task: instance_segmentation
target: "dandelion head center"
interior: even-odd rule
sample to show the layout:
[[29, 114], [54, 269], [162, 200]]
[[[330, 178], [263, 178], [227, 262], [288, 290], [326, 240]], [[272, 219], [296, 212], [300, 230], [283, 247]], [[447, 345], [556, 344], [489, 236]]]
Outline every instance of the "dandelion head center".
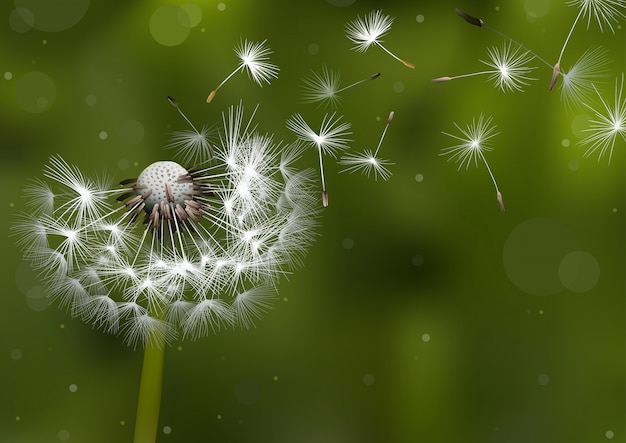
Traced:
[[163, 204], [167, 205], [171, 204], [185, 206], [185, 201], [190, 199], [193, 194], [193, 182], [186, 180], [181, 180], [181, 177], [185, 177], [189, 175], [187, 170], [175, 162], [169, 161], [160, 161], [152, 164], [142, 171], [137, 180], [136, 192], [144, 198], [146, 212], [151, 213], [156, 204], [158, 208]]

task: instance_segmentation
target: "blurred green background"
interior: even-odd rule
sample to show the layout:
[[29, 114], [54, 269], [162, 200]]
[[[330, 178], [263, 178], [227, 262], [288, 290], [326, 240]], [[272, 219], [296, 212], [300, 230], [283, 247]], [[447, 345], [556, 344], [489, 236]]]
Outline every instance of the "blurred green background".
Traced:
[[[335, 0], [282, 1], [186, 1], [6, 0], [0, 6], [0, 98], [2, 159], [0, 179], [5, 190], [3, 230], [0, 384], [0, 442], [130, 442], [132, 438], [142, 354], [76, 320], [43, 298], [37, 280], [23, 263], [9, 226], [24, 207], [21, 191], [31, 177], [39, 176], [49, 156], [57, 153], [86, 172], [106, 170], [118, 180], [135, 176], [151, 162], [172, 156], [164, 149], [171, 131], [187, 128], [165, 97], [172, 95], [196, 125], [217, 123], [228, 106], [242, 102], [249, 112], [258, 104], [258, 128], [288, 142], [293, 139], [284, 122], [297, 111], [315, 125], [327, 110], [300, 101], [301, 78], [324, 65], [341, 72], [342, 86], [381, 71], [381, 78], [346, 91], [338, 112], [352, 124], [352, 150], [375, 149], [389, 111], [396, 112], [379, 155], [394, 162], [389, 182], [344, 173], [332, 160], [325, 163], [331, 205], [323, 212], [319, 237], [300, 268], [281, 284], [277, 305], [252, 331], [228, 330], [196, 342], [177, 342], [167, 351], [159, 442], [532, 442], [536, 443], [625, 441], [624, 143], [617, 142], [612, 161], [585, 156], [578, 144], [590, 112], [565, 110], [556, 91], [547, 91], [551, 70], [537, 63], [532, 84], [522, 93], [501, 93], [481, 76], [433, 85], [430, 78], [482, 70], [487, 47], [502, 44], [502, 37], [464, 22], [453, 11], [458, 6], [554, 61], [578, 11], [557, 0], [456, 2]], [[485, 166], [460, 171], [438, 154], [453, 141], [440, 132], [455, 132], [454, 123], [464, 126], [481, 113], [492, 116], [499, 131], [487, 156], [508, 208], [501, 214]], [[261, 89], [241, 73], [232, 78], [209, 105], [205, 96], [238, 64], [232, 48], [243, 38], [268, 41], [281, 76]], [[624, 70], [626, 46], [623, 20], [614, 34], [580, 23], [562, 61], [567, 69], [590, 44], [606, 46], [613, 61], [602, 94], [612, 99], [615, 78]], [[410, 70], [375, 47], [357, 54], [343, 32], [346, 23], [377, 8], [396, 19], [383, 44], [417, 68]], [[312, 150], [303, 161], [315, 168], [317, 157]]]

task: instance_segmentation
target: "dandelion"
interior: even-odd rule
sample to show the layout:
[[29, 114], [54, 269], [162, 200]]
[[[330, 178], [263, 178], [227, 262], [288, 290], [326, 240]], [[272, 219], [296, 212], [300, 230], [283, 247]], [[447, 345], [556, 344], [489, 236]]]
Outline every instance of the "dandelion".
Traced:
[[567, 109], [573, 109], [578, 105], [589, 101], [595, 93], [594, 84], [609, 76], [607, 68], [609, 61], [607, 48], [599, 47], [589, 47], [567, 72], [563, 74], [563, 80], [561, 84], [561, 99]]
[[414, 69], [415, 67], [413, 64], [401, 59], [383, 46], [381, 38], [389, 31], [393, 22], [393, 18], [384, 14], [379, 10], [371, 12], [362, 18], [360, 16], [346, 25], [346, 37], [356, 45], [352, 49], [358, 52], [364, 52], [372, 45], [376, 45], [388, 54], [408, 67]]
[[477, 120], [473, 119], [471, 124], [467, 125], [465, 129], [454, 123], [461, 135], [456, 135], [441, 131], [442, 133], [459, 141], [459, 144], [449, 147], [443, 149], [440, 155], [450, 155], [448, 161], [454, 160], [459, 166], [459, 171], [464, 165], [467, 170], [472, 162], [477, 166], [479, 157], [483, 161], [494, 185], [496, 192], [496, 197], [500, 207], [501, 211], [505, 211], [502, 196], [490, 167], [483, 153], [491, 150], [488, 141], [499, 133], [495, 132], [496, 125], [492, 124], [492, 117], [484, 118], [482, 113]]
[[323, 161], [323, 154], [336, 158], [337, 152], [347, 149], [347, 144], [350, 140], [346, 137], [351, 134], [350, 130], [350, 124], [346, 122], [340, 123], [341, 117], [336, 118], [334, 113], [331, 115], [325, 115], [320, 126], [319, 133], [311, 128], [300, 114], [296, 114], [287, 121], [287, 127], [295, 133], [298, 139], [315, 147], [318, 151], [320, 172], [322, 191], [322, 202], [324, 207], [328, 207], [328, 195], [326, 188]]
[[588, 147], [585, 153], [586, 157], [598, 152], [598, 161], [608, 152], [609, 156], [608, 163], [611, 161], [616, 141], [621, 137], [622, 141], [626, 141], [626, 100], [623, 95], [624, 83], [624, 75], [622, 72], [620, 85], [616, 79], [613, 103], [607, 102], [598, 92], [594, 85], [593, 87], [597, 96], [600, 100], [602, 106], [598, 109], [591, 106], [587, 103], [584, 105], [594, 113], [594, 117], [590, 121], [590, 126], [584, 131], [590, 133], [587, 137], [581, 140], [579, 144]]
[[[165, 346], [177, 337], [197, 339], [226, 327], [250, 327], [271, 305], [279, 279], [297, 265], [314, 238], [318, 212], [311, 189], [313, 175], [311, 170], [297, 171], [292, 163], [297, 159], [296, 148], [288, 147], [283, 152], [270, 136], [257, 134], [251, 123], [243, 121], [243, 106], [233, 107], [224, 116], [218, 144], [212, 147], [214, 155], [203, 159], [203, 166], [191, 169], [173, 161], [158, 161], [148, 166], [135, 178], [125, 180], [113, 187], [109, 176], [89, 177], [58, 155], [52, 156], [44, 171], [45, 179], [36, 180], [27, 188], [28, 210], [13, 224], [13, 232], [26, 260], [40, 273], [48, 294], [74, 316], [108, 333], [120, 334], [129, 346], [145, 348], [135, 434], [135, 442], [155, 441]], [[193, 156], [209, 153], [201, 147]]]
[[378, 154], [388, 128], [394, 116], [393, 110], [389, 116], [375, 152], [366, 149], [363, 153], [353, 154], [346, 154], [340, 159], [339, 164], [348, 167], [340, 172], [352, 172], [361, 171], [363, 175], [369, 176], [373, 173], [376, 181], [379, 175], [383, 180], [388, 180], [392, 174], [386, 166], [394, 165], [387, 160], [378, 158]]
[[521, 51], [519, 47], [512, 48], [510, 43], [505, 43], [500, 47], [488, 48], [489, 61], [480, 60], [483, 64], [493, 69], [454, 76], [446, 76], [433, 79], [432, 82], [437, 83], [449, 81], [456, 79], [484, 75], [489, 75], [488, 79], [492, 81], [494, 86], [504, 92], [511, 91], [523, 91], [523, 87], [529, 84], [528, 81], [536, 80], [527, 75], [536, 68], [525, 66], [533, 60], [533, 56], [528, 51]]
[[340, 87], [340, 73], [337, 71], [332, 71], [323, 65], [321, 74], [313, 71], [309, 76], [303, 78], [303, 99], [305, 103], [316, 103], [325, 104], [336, 107], [342, 97], [339, 94], [360, 84], [378, 78], [381, 74], [377, 73], [344, 87]]
[[563, 55], [575, 28], [581, 17], [587, 17], [587, 28], [589, 28], [592, 18], [595, 18], [601, 32], [603, 32], [606, 25], [614, 33], [613, 23], [619, 23], [620, 19], [624, 19], [626, 16], [624, 12], [626, 8], [626, 0], [571, 0], [565, 3], [569, 6], [574, 6], [580, 8], [578, 13], [570, 29], [560, 52], [558, 59], [553, 68], [553, 74], [550, 85], [550, 91], [554, 88], [560, 72], [560, 66]]
[[203, 126], [201, 130], [198, 130], [182, 111], [179, 107], [175, 99], [168, 97], [168, 101], [176, 108], [184, 119], [190, 126], [191, 130], [172, 131], [170, 143], [164, 148], [176, 150], [183, 163], [196, 165], [201, 162], [212, 158], [212, 148], [209, 139], [216, 132], [207, 126]]
[[206, 100], [207, 104], [212, 101], [220, 87], [224, 85], [228, 80], [238, 72], [242, 70], [246, 70], [253, 81], [262, 87], [264, 83], [270, 84], [272, 78], [278, 78], [279, 67], [269, 62], [269, 56], [272, 52], [269, 48], [265, 46], [266, 40], [256, 43], [245, 40], [235, 47], [235, 52], [240, 61], [239, 66], [226, 77], [209, 95]]

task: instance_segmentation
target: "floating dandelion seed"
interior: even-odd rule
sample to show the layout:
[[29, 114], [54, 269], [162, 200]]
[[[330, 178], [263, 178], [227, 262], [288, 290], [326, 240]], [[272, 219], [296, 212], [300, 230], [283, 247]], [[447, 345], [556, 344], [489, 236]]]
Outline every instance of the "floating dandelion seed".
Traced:
[[561, 84], [561, 99], [567, 109], [573, 109], [586, 102], [589, 102], [592, 96], [595, 95], [594, 85], [601, 81], [609, 75], [607, 67], [610, 61], [608, 57], [608, 49], [599, 46], [588, 48], [576, 62], [567, 72], [563, 74], [563, 80]]
[[626, 9], [626, 0], [572, 0], [565, 3], [569, 6], [574, 6], [580, 9], [568, 33], [559, 55], [558, 59], [553, 68], [553, 74], [549, 89], [552, 90], [556, 84], [560, 70], [562, 58], [575, 28], [581, 17], [587, 16], [587, 29], [590, 25], [592, 17], [596, 19], [601, 32], [604, 31], [603, 25], [607, 25], [614, 34], [613, 22], [619, 23], [619, 20], [625, 18], [624, 10]]
[[464, 165], [467, 170], [472, 162], [477, 166], [479, 157], [483, 161], [488, 171], [494, 185], [496, 192], [496, 197], [501, 210], [505, 210], [501, 193], [497, 185], [495, 178], [487, 161], [483, 153], [492, 149], [487, 143], [491, 138], [498, 134], [495, 130], [497, 126], [492, 124], [492, 117], [484, 118], [482, 113], [477, 120], [473, 119], [471, 124], [467, 125], [465, 129], [461, 128], [458, 124], [454, 123], [455, 127], [460, 131], [461, 135], [456, 135], [441, 131], [443, 134], [453, 138], [461, 142], [461, 143], [450, 147], [444, 148], [439, 155], [450, 155], [449, 161], [453, 160], [459, 164], [458, 169], [460, 170]]
[[183, 163], [196, 165], [204, 161], [211, 159], [213, 154], [211, 144], [209, 140], [210, 136], [217, 132], [211, 129], [207, 126], [203, 126], [201, 130], [198, 130], [182, 111], [174, 98], [168, 96], [168, 101], [178, 110], [180, 114], [192, 129], [176, 131], [172, 132], [170, 142], [164, 147], [167, 149], [174, 149]]
[[370, 46], [375, 44], [388, 54], [408, 67], [414, 69], [415, 67], [413, 64], [401, 59], [384, 47], [380, 39], [390, 29], [393, 22], [393, 18], [384, 14], [379, 10], [371, 12], [362, 18], [360, 16], [346, 25], [346, 37], [356, 45], [352, 49], [358, 52], [365, 52]]
[[326, 190], [323, 162], [323, 154], [329, 155], [335, 159], [338, 152], [347, 149], [347, 143], [351, 141], [347, 136], [351, 134], [350, 130], [350, 124], [346, 122], [340, 123], [341, 117], [336, 118], [334, 113], [330, 115], [326, 114], [321, 123], [319, 132], [314, 131], [306, 122], [300, 114], [296, 114], [287, 121], [287, 127], [295, 133], [298, 139], [312, 145], [318, 150], [322, 192], [322, 202], [324, 207], [328, 207], [328, 194]]
[[265, 46], [266, 40], [259, 43], [250, 42], [246, 40], [235, 47], [235, 52], [240, 61], [240, 65], [220, 83], [209, 95], [206, 100], [208, 104], [212, 101], [219, 88], [225, 84], [232, 76], [241, 70], [246, 70], [255, 82], [262, 87], [264, 83], [270, 84], [272, 78], [278, 78], [279, 68], [275, 65], [268, 62], [269, 56], [272, 52], [269, 48]]
[[373, 153], [371, 150], [366, 150], [362, 153], [354, 154], [346, 154], [340, 159], [339, 164], [348, 167], [340, 172], [347, 172], [352, 173], [357, 171], [361, 171], [363, 175], [370, 176], [373, 172], [376, 181], [379, 175], [383, 180], [388, 180], [392, 175], [387, 166], [394, 164], [384, 159], [378, 158], [378, 154], [388, 128], [394, 116], [393, 110], [389, 115], [384, 129], [376, 149]]
[[591, 133], [586, 137], [577, 143], [588, 147], [585, 153], [586, 157], [598, 152], [598, 161], [609, 151], [609, 156], [608, 163], [611, 161], [616, 140], [620, 138], [626, 142], [626, 100], [623, 95], [624, 83], [624, 74], [622, 73], [621, 78], [621, 82], [618, 86], [618, 80], [616, 79], [613, 105], [603, 98], [594, 86], [592, 86], [601, 102], [602, 106], [598, 109], [593, 107], [586, 103], [584, 105], [594, 113], [594, 118], [590, 120], [590, 127], [583, 131]]
[[380, 76], [380, 73], [377, 73], [344, 87], [340, 87], [340, 75], [338, 71], [332, 71], [323, 65], [321, 74], [313, 71], [309, 76], [303, 78], [303, 101], [306, 103], [317, 103], [329, 105], [336, 108], [341, 99], [340, 93], [367, 81], [374, 80]]
[[437, 83], [446, 82], [456, 79], [484, 75], [489, 75], [489, 80], [493, 81], [494, 86], [504, 92], [511, 91], [523, 91], [523, 87], [528, 85], [527, 81], [536, 80], [527, 76], [536, 67], [529, 67], [525, 65], [533, 60], [533, 56], [527, 51], [521, 51], [519, 47], [511, 48], [511, 42], [505, 42], [501, 48], [497, 47], [488, 48], [489, 61], [480, 61], [492, 69], [466, 74], [441, 77], [433, 79], [432, 82]]

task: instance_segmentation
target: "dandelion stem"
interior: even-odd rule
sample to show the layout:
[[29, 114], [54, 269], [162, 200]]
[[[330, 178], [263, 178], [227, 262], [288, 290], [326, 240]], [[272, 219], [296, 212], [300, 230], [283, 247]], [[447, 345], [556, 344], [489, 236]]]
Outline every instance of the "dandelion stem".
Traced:
[[391, 111], [388, 118], [384, 129], [374, 154], [373, 157], [377, 157], [378, 153], [383, 141], [386, 134], [388, 128], [394, 116], [394, 112], [392, 111]]
[[378, 73], [373, 75], [372, 75], [367, 78], [360, 80], [349, 85], [339, 89], [333, 93], [337, 94], [367, 81], [376, 79], [377, 78], [382, 74]]
[[483, 154], [479, 150], [478, 154], [481, 158], [485, 164], [489, 174], [491, 178], [495, 188], [498, 202], [500, 206], [501, 211], [505, 211], [504, 205], [502, 200], [502, 196], [494, 176], [490, 168], [486, 159]]
[[[321, 146], [318, 146], [319, 160], [320, 167], [320, 171], [322, 190], [322, 194], [326, 196], [325, 178], [324, 174], [323, 161], [322, 151]], [[327, 200], [324, 200], [324, 206], [327, 206]]]
[[162, 388], [165, 345], [163, 342], [155, 343], [149, 341], [146, 345], [144, 353], [140, 387], [139, 394], [134, 438], [133, 443], [155, 443], [157, 432]]
[[416, 67], [411, 63], [401, 59], [390, 51], [377, 41], [375, 43], [383, 50], [388, 54], [408, 67], [413, 69]]
[[177, 101], [172, 97], [168, 95], [168, 101], [175, 107], [176, 107], [179, 112], [184, 119], [192, 128], [196, 133], [200, 133], [199, 132], [193, 124], [186, 116], [182, 111], [179, 106]]
[[581, 8], [567, 36], [558, 58], [557, 64], [560, 63], [566, 47], [570, 39], [574, 29], [576, 27], [577, 23], [583, 12], [583, 8]]
[[227, 81], [243, 68], [245, 66], [244, 64], [240, 64], [237, 68], [226, 77], [209, 95], [206, 100], [208, 104], [209, 103], [210, 103], [214, 97], [220, 87], [224, 85]]

